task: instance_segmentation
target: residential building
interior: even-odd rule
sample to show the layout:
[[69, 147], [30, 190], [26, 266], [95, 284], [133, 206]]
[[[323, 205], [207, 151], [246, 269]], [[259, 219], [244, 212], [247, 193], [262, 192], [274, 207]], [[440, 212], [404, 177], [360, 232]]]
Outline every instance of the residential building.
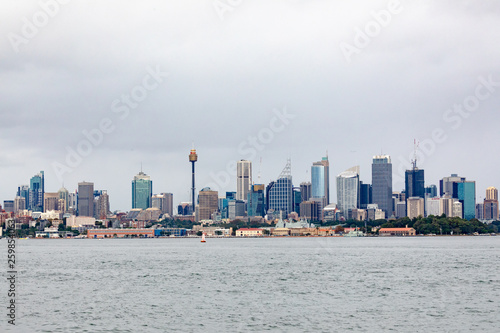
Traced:
[[343, 215], [347, 218], [350, 209], [355, 209], [359, 207], [359, 166], [355, 166], [343, 172], [337, 176], [337, 204]]

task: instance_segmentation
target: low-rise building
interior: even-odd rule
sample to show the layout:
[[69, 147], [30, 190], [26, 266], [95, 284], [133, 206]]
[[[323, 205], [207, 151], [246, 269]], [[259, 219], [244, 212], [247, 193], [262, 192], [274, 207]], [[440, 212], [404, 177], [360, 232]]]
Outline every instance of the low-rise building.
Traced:
[[111, 238], [115, 237], [119, 238], [128, 237], [155, 237], [155, 229], [88, 229], [87, 234], [87, 238]]
[[239, 237], [258, 237], [263, 236], [263, 229], [259, 228], [243, 228], [236, 230], [236, 236]]
[[414, 228], [410, 228], [406, 227], [407, 228], [381, 228], [379, 231], [379, 236], [414, 236], [416, 235], [416, 231]]

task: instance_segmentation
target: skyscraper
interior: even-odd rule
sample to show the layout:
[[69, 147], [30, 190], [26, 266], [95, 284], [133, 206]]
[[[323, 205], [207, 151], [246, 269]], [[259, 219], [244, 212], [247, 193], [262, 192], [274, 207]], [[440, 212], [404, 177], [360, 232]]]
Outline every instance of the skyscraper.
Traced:
[[488, 187], [486, 190], [486, 200], [498, 200], [498, 190], [494, 187]]
[[359, 208], [359, 166], [355, 166], [343, 172], [337, 176], [337, 195], [338, 207], [341, 211], [344, 217], [348, 217], [349, 210]]
[[368, 204], [372, 204], [372, 185], [370, 184], [365, 184], [362, 182], [360, 182], [360, 201], [359, 208], [363, 209], [367, 209]]
[[94, 211], [95, 209], [95, 218], [100, 219], [106, 219], [108, 214], [110, 210], [109, 199], [109, 195], [108, 195], [106, 190], [98, 191], [98, 195], [95, 199], [95, 206]]
[[251, 191], [248, 193], [247, 210], [247, 215], [251, 217], [258, 216], [265, 217], [265, 199], [264, 195], [265, 191], [265, 185], [259, 184], [257, 185], [252, 185]]
[[476, 214], [475, 215], [476, 198], [475, 185], [475, 181], [463, 181], [465, 182], [453, 183], [453, 197], [458, 199], [462, 205], [462, 217], [467, 220], [474, 219]]
[[37, 174], [30, 179], [30, 184], [28, 206], [30, 210], [40, 212], [44, 212], [44, 171], [39, 171], [41, 172]]
[[58, 207], [59, 210], [63, 212], [65, 212], [68, 210], [69, 206], [69, 193], [67, 189], [63, 187], [58, 191], [58, 198], [64, 200], [64, 207]]
[[293, 188], [291, 170], [291, 162], [292, 161], [288, 160], [286, 165], [276, 182], [273, 182], [270, 189], [268, 185], [268, 200], [269, 204], [267, 208], [268, 210], [272, 210], [278, 217], [281, 211], [285, 217], [292, 212], [293, 206]]
[[430, 198], [434, 198], [437, 197], [437, 186], [435, 185], [430, 185], [426, 187], [425, 188], [425, 195]]
[[30, 190], [29, 185], [22, 185], [18, 187], [17, 196], [19, 197], [23, 197], [25, 200], [25, 205], [23, 209], [30, 209], [29, 204]]
[[146, 209], [152, 207], [152, 182], [149, 176], [141, 171], [134, 178], [132, 182], [132, 208], [134, 209], [138, 208], [142, 209]]
[[405, 175], [405, 193], [407, 198], [416, 197], [425, 198], [425, 189], [424, 174], [424, 170], [416, 168], [416, 162], [411, 170], [406, 170]]
[[[330, 203], [329, 173], [329, 162], [328, 157], [324, 157], [321, 161], [313, 163], [311, 170], [311, 198], [325, 198], [324, 207]], [[309, 200], [310, 198], [305, 199]]]
[[241, 160], [237, 162], [237, 189], [236, 200], [247, 200], [247, 196], [250, 190], [252, 183], [252, 165], [251, 161]]
[[[486, 198], [484, 199], [483, 210], [483, 218], [489, 220], [498, 220], [499, 218], [499, 211], [498, 194], [498, 190], [494, 187], [490, 187], [486, 189]], [[476, 213], [476, 218], [481, 218], [477, 215]]]
[[312, 186], [311, 182], [303, 182], [300, 184], [301, 196], [301, 201], [308, 201], [312, 196]]
[[212, 220], [212, 214], [218, 211], [218, 191], [213, 191], [209, 188], [203, 188], [199, 193], [198, 200], [199, 198], [199, 210], [198, 221], [207, 220]]
[[440, 181], [440, 196], [442, 197], [446, 195], [452, 196], [453, 194], [453, 183], [459, 182], [463, 182], [467, 179], [464, 177], [460, 177], [456, 174], [451, 174], [451, 176], [449, 177], [445, 177], [441, 180]]
[[82, 182], [78, 184], [78, 196], [77, 200], [78, 210], [78, 215], [83, 216], [94, 217], [94, 184], [90, 182]]
[[372, 170], [372, 203], [377, 204], [380, 209], [385, 213], [386, 217], [390, 217], [392, 214], [392, 166], [390, 155], [378, 155], [373, 157]]

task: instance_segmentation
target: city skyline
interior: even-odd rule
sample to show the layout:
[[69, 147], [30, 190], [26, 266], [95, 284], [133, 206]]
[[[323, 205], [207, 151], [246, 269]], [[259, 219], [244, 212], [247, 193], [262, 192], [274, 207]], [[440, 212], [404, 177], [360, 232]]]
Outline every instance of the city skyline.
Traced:
[[[460, 200], [464, 206], [464, 212], [467, 205], [467, 215], [469, 219], [474, 215], [475, 204], [482, 204], [484, 199], [495, 196], [496, 187], [491, 185], [483, 190], [477, 188], [475, 180], [467, 180], [467, 177], [463, 177], [456, 174], [451, 174], [451, 176], [444, 176], [436, 183], [440, 185], [427, 183], [424, 178], [425, 193], [429, 193], [433, 197], [442, 193], [441, 197], [447, 197], [451, 196]], [[120, 211], [125, 212], [135, 208], [139, 208], [144, 209], [154, 207], [152, 198], [164, 195], [169, 195], [172, 202], [171, 210], [175, 212], [175, 208], [178, 204], [185, 203], [190, 203], [191, 201], [184, 201], [176, 199], [176, 193], [165, 193], [168, 189], [153, 190], [153, 181], [150, 176], [141, 171], [133, 177], [132, 186], [129, 198], [133, 198], [132, 199], [132, 206], [122, 209], [111, 207], [111, 211]], [[358, 202], [356, 206], [361, 209], [363, 197], [362, 190], [362, 186], [368, 186], [373, 187], [373, 184], [367, 182], [363, 182], [360, 177], [360, 167], [356, 166], [348, 169], [342, 172], [335, 178], [333, 187], [336, 194], [336, 198], [332, 203], [341, 208], [342, 203], [339, 203], [338, 196], [339, 191], [345, 191], [344, 185], [339, 190], [339, 179], [345, 177], [349, 178], [355, 176], [357, 184], [357, 198]], [[277, 183], [278, 179], [284, 179], [288, 178], [286, 187], [292, 186], [299, 191], [299, 197], [303, 191], [303, 186], [308, 186], [311, 192], [311, 179], [303, 181], [298, 184], [292, 180], [293, 175], [292, 168], [293, 164], [289, 158], [285, 167], [281, 173], [277, 178], [271, 180], [267, 183], [257, 184], [253, 182], [252, 186], [257, 185], [262, 186], [262, 192], [269, 192]], [[22, 185], [18, 186], [16, 195], [12, 198], [2, 199], [1, 204], [5, 201], [12, 202], [11, 204], [16, 205], [17, 198], [22, 198], [26, 207], [25, 197], [17, 195], [27, 192], [28, 198], [32, 195], [31, 186], [37, 187], [40, 182], [45, 183], [44, 171], [42, 170], [30, 179], [30, 186], [26, 186]], [[70, 198], [71, 194], [79, 193], [78, 189], [83, 188], [88, 185], [92, 185], [92, 192], [94, 187], [94, 183], [83, 181], [78, 183], [77, 189], [68, 191], [66, 187], [63, 187], [56, 192], [52, 189], [40, 188], [46, 194], [44, 201], [48, 195], [53, 195], [63, 200], [63, 205], [70, 206]], [[134, 190], [136, 185], [134, 186], [138, 180], [146, 180], [147, 198], [143, 199], [144, 203], [141, 207], [133, 205], [136, 196]], [[206, 186], [201, 190], [196, 192], [196, 198], [201, 191], [209, 190], [218, 192], [220, 198], [224, 198], [224, 192], [231, 193], [236, 197], [236, 192], [234, 188], [228, 192]], [[374, 171], [373, 167], [379, 165], [380, 161], [388, 161], [390, 167], [391, 158], [389, 155], [373, 156], [372, 172]], [[474, 193], [474, 201], [472, 202], [469, 195], [468, 204], [464, 203], [464, 198], [460, 197], [464, 195], [465, 191], [470, 193]], [[111, 200], [107, 193], [108, 189], [98, 191], [106, 193], [106, 203], [109, 207]], [[404, 187], [401, 189], [395, 189], [391, 193], [391, 197], [397, 192], [406, 191]], [[467, 185], [458, 185], [463, 183], [467, 184], [472, 183], [475, 185], [470, 189], [464, 187]], [[292, 191], [288, 200], [294, 201], [294, 191]], [[316, 200], [312, 195], [309, 199], [302, 201]], [[406, 170], [406, 174], [414, 170], [412, 166], [411, 170]], [[265, 199], [269, 203], [268, 193], [267, 193]], [[61, 193], [63, 190], [70, 193]], [[85, 205], [94, 204], [90, 202]], [[398, 210], [393, 206], [395, 212]], [[374, 199], [372, 203], [377, 203]], [[289, 213], [294, 210], [293, 209], [287, 212]], [[318, 163], [314, 161], [313, 165]], [[91, 194], [85, 194], [86, 197]], [[388, 217], [386, 214], [386, 218], [390, 217], [390, 213]], [[417, 170], [423, 171], [421, 168]], [[374, 174], [372, 174], [372, 182]], [[239, 178], [236, 174], [235, 178]], [[410, 198], [407, 195], [406, 199]], [[80, 207], [76, 210], [79, 211]]]
[[[500, 5], [490, 2], [473, 5], [453, 2], [403, 3], [391, 16], [390, 23], [379, 25], [380, 31], [362, 39], [363, 31], [377, 24], [376, 16], [388, 8], [388, 1], [373, 1], [361, 3], [329, 3], [322, 1], [249, 2], [227, 12], [223, 20], [211, 5], [192, 1], [151, 2], [124, 6], [120, 1], [108, 1], [115, 14], [111, 17], [84, 4], [67, 3], [33, 36], [23, 37], [24, 17], [30, 20], [43, 9], [36, 2], [2, 3], [2, 61], [0, 83], [3, 89], [0, 139], [3, 149], [0, 159], [0, 200], [13, 200], [18, 185], [28, 185], [29, 178], [41, 170], [45, 170], [46, 190], [53, 193], [63, 185], [72, 192], [82, 180], [92, 181], [97, 188], [108, 190], [112, 210], [128, 210], [130, 206], [130, 180], [143, 162], [145, 171], [154, 179], [154, 193], [173, 192], [175, 202], [189, 202], [191, 171], [185, 164], [186, 153], [193, 141], [201, 157], [196, 165], [197, 190], [209, 186], [222, 192], [236, 189], [235, 163], [242, 159], [252, 161], [255, 179], [261, 157], [261, 183], [266, 184], [278, 175], [288, 157], [292, 158], [294, 185], [310, 180], [311, 164], [329, 151], [331, 202], [337, 202], [333, 176], [354, 165], [360, 165], [360, 180], [370, 184], [371, 155], [391, 154], [394, 191], [404, 188], [404, 171], [410, 168], [413, 155], [412, 140], [420, 141], [419, 167], [425, 170], [426, 184], [437, 184], [443, 176], [455, 173], [475, 180], [479, 202], [488, 186], [500, 187], [500, 175], [496, 170], [496, 154], [489, 163], [479, 163], [485, 156], [479, 148], [484, 142], [493, 145], [500, 139], [495, 127], [500, 116], [496, 111], [500, 101], [499, 49], [491, 40], [500, 27]], [[12, 33], [26, 39], [26, 43], [12, 44]], [[346, 58], [345, 45], [352, 45], [357, 51]]]

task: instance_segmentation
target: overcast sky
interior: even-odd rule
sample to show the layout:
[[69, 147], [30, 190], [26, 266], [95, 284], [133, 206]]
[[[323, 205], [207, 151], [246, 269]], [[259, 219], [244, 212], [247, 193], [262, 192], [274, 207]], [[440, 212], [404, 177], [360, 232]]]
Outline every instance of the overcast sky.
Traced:
[[[483, 200], [487, 186], [500, 187], [497, 152], [500, 96], [500, 3], [496, 1], [426, 1], [395, 3], [388, 1], [265, 0], [71, 1], [4, 1], [0, 2], [0, 147], [0, 200], [13, 200], [18, 186], [24, 184], [41, 169], [46, 173], [45, 191], [54, 193], [63, 185], [72, 192], [80, 181], [90, 181], [109, 193], [112, 211], [131, 209], [131, 181], [141, 168], [153, 179], [153, 193], [174, 192], [174, 204], [190, 200], [190, 165], [187, 158], [193, 142], [198, 152], [197, 189], [218, 183], [217, 190], [236, 190], [235, 176], [227, 165], [239, 159], [252, 159], [255, 183], [261, 166], [262, 183], [276, 179], [290, 157], [295, 186], [310, 179], [310, 165], [329, 152], [332, 199], [336, 201], [335, 176], [349, 167], [360, 164], [362, 181], [371, 182], [372, 155], [389, 154], [393, 162], [394, 191], [405, 187], [399, 172], [409, 167], [415, 139], [420, 142], [419, 167], [424, 168], [426, 185], [439, 183], [439, 179], [454, 172], [477, 182], [477, 200]], [[231, 174], [230, 185], [225, 185], [226, 174]], [[94, 136], [87, 140], [85, 130]]]

